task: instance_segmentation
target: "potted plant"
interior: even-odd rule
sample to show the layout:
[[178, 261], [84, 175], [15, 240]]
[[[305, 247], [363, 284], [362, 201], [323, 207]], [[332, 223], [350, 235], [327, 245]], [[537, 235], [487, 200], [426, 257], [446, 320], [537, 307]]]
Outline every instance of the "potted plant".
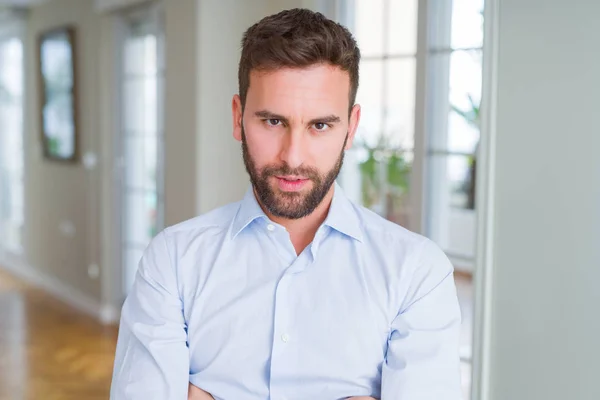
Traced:
[[366, 151], [366, 158], [358, 164], [361, 176], [362, 199], [364, 206], [395, 222], [406, 225], [408, 221], [408, 199], [410, 182], [411, 164], [403, 150], [389, 146], [389, 142], [382, 134], [376, 146], [369, 146], [364, 140], [357, 143], [358, 147]]

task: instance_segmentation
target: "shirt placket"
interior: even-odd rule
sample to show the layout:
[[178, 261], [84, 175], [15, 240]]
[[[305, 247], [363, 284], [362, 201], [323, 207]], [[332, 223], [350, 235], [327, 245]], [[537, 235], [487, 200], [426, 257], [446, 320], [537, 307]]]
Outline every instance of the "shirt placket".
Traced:
[[296, 276], [304, 270], [311, 261], [311, 251], [304, 251], [297, 257], [294, 248], [286, 231], [276, 227], [270, 230], [267, 224], [267, 230], [272, 233], [272, 242], [283, 261], [282, 267], [283, 271], [276, 288], [274, 311], [272, 351], [271, 355], [269, 384], [270, 388], [270, 400], [286, 400], [285, 393], [285, 388], [282, 384], [281, 371], [289, 371], [290, 363], [294, 363], [291, 354], [296, 352], [295, 346], [299, 345], [300, 341], [294, 326], [294, 311], [290, 294]]

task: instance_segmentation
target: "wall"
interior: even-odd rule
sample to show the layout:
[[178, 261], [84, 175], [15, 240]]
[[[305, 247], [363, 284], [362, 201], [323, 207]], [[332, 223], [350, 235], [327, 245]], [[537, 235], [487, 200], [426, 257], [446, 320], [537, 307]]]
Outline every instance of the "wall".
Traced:
[[200, 3], [195, 0], [166, 0], [164, 12], [164, 24], [166, 42], [165, 49], [166, 68], [165, 77], [165, 173], [165, 226], [172, 225], [196, 215], [197, 194], [195, 188], [198, 172], [196, 158], [196, 150], [199, 132], [197, 124], [198, 102], [199, 95], [196, 90], [198, 77], [198, 39], [197, 35], [198, 23], [196, 17]]
[[559, 0], [501, 0], [499, 4], [498, 92], [496, 166], [496, 208], [494, 236], [494, 268], [492, 314], [491, 400], [565, 399], [600, 400], [600, 310], [600, 156], [600, 121], [597, 116], [600, 102], [600, 54], [598, 50], [600, 2], [581, 0], [570, 2]]
[[100, 144], [98, 126], [99, 86], [98, 73], [99, 55], [98, 51], [100, 26], [98, 16], [94, 13], [91, 1], [57, 0], [31, 8], [27, 23], [27, 32], [25, 44], [26, 65], [25, 159], [27, 171], [25, 185], [25, 199], [26, 233], [24, 246], [28, 257], [27, 263], [33, 268], [92, 298], [99, 299], [101, 291], [100, 281], [88, 278], [88, 265], [99, 262], [100, 220], [99, 195], [100, 170], [86, 170], [81, 163], [73, 165], [45, 161], [41, 154], [38, 94], [36, 60], [36, 42], [38, 34], [47, 29], [67, 24], [74, 24], [77, 29], [77, 61], [79, 85], [78, 89], [80, 150], [82, 154], [89, 152], [98, 153]]
[[198, 144], [197, 153], [198, 157], [197, 206], [198, 213], [203, 213], [226, 203], [239, 200], [247, 188], [248, 179], [243, 167], [240, 146], [232, 137], [231, 98], [237, 91], [237, 69], [240, 53], [240, 43], [244, 30], [263, 16], [268, 8], [265, 0], [246, 2], [233, 0], [213, 1], [200, 1], [197, 17], [199, 26], [198, 33], [198, 68], [199, 75], [197, 92], [199, 97], [198, 120]]
[[[99, 312], [109, 312], [104, 317], [112, 319], [122, 300], [118, 251], [119, 244], [114, 241], [119, 222], [114, 220], [117, 204], [114, 184], [115, 158], [114, 148], [118, 114], [115, 101], [118, 91], [118, 74], [115, 56], [118, 50], [118, 16], [99, 12], [92, 0], [54, 0], [29, 9], [27, 21], [26, 53], [29, 61], [26, 72], [27, 97], [26, 140], [26, 219], [25, 250], [28, 255], [27, 263], [41, 279], [61, 283], [61, 287], [88, 301], [87, 311], [105, 305]], [[165, 0], [164, 7], [165, 48], [167, 62], [165, 96], [165, 224], [170, 225], [196, 215], [196, 142], [198, 133], [196, 125], [197, 95], [195, 82], [197, 74], [196, 55], [196, 0]], [[96, 155], [99, 162], [95, 170], [86, 170], [81, 163], [70, 165], [50, 163], [42, 159], [37, 116], [39, 112], [37, 78], [34, 64], [36, 36], [45, 29], [69, 23], [78, 28], [78, 50], [80, 141], [82, 153], [90, 152]], [[88, 275], [88, 267], [91, 263], [99, 267], [100, 277], [92, 280]], [[75, 228], [72, 235], [63, 234], [64, 226]]]

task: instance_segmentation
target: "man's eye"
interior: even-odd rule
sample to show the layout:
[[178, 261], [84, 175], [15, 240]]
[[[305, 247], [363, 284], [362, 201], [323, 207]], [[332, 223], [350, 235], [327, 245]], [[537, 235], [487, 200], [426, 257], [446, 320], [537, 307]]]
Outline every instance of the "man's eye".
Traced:
[[315, 123], [313, 126], [315, 130], [320, 131], [325, 131], [328, 127], [329, 129], [329, 125], [325, 123], [322, 123], [318, 122], [320, 123]]
[[281, 124], [281, 120], [277, 119], [265, 119], [266, 123], [270, 126], [276, 126]]

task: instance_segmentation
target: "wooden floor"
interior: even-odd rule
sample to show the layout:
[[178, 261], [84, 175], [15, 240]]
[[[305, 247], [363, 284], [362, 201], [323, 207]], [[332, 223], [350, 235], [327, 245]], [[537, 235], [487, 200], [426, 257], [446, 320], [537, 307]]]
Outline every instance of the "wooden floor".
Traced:
[[0, 400], [31, 400], [35, 399], [54, 400], [81, 400], [108, 399], [117, 331], [116, 327], [105, 327], [89, 317], [74, 310], [41, 291], [32, 288], [13, 278], [0, 270]]

